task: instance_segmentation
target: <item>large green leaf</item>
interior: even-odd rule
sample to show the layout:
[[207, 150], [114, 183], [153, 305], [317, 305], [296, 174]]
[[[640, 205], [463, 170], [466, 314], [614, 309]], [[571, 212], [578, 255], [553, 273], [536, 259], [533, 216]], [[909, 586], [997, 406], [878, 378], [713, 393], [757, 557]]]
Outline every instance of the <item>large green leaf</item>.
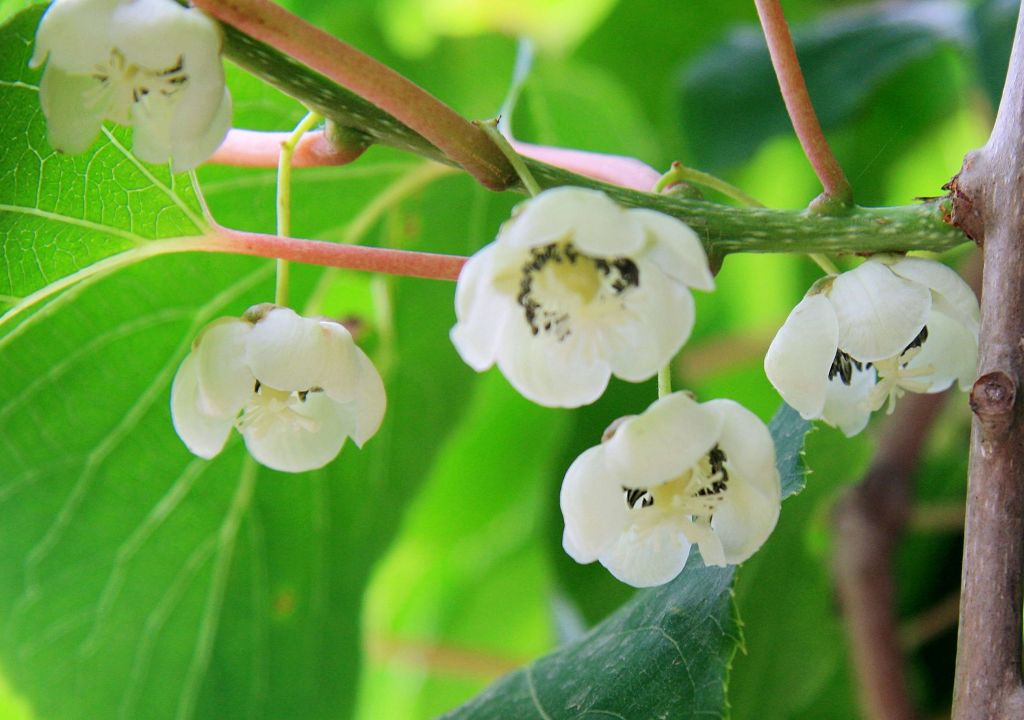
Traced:
[[[537, 716], [549, 720], [590, 717], [618, 717], [630, 720], [657, 717], [675, 718], [726, 717], [728, 671], [741, 639], [740, 625], [731, 594], [735, 567], [706, 568], [694, 551], [682, 573], [669, 584], [642, 592], [583, 637], [495, 683], [472, 701], [444, 716], [445, 720], [496, 720]], [[794, 411], [784, 405], [769, 426], [777, 449], [777, 463], [787, 496], [802, 484], [804, 472], [800, 455], [808, 424]]]
[[[188, 454], [170, 426], [168, 384], [198, 329], [217, 315], [234, 315], [273, 296], [272, 261], [203, 255], [168, 256], [142, 261], [131, 249], [153, 237], [196, 231], [184, 218], [200, 210], [181, 180], [130, 158], [121, 132], [103, 137], [82, 157], [58, 156], [48, 149], [34, 84], [23, 63], [38, 16], [38, 9], [18, 17], [0, 33], [5, 52], [1, 87], [10, 139], [0, 151], [0, 175], [12, 205], [3, 216], [5, 273], [18, 293], [53, 290], [53, 296], [0, 327], [0, 500], [5, 518], [0, 530], [0, 668], [39, 718], [168, 718], [339, 717], [351, 710], [358, 682], [362, 591], [374, 563], [390, 542], [407, 497], [415, 491], [470, 393], [472, 375], [445, 340], [453, 315], [451, 285], [426, 281], [381, 281], [376, 293], [390, 302], [369, 304], [367, 281], [344, 273], [323, 286], [330, 311], [354, 316], [368, 347], [388, 363], [389, 414], [383, 427], [363, 452], [351, 447], [323, 471], [288, 476], [262, 469], [249, 460], [237, 439], [213, 462]], [[424, 191], [425, 181], [388, 196], [381, 240], [434, 251], [465, 252], [482, 244], [509, 208], [505, 198], [485, 194], [465, 177]], [[352, 167], [296, 173], [297, 224], [327, 236], [422, 161], [399, 163], [383, 154]], [[222, 168], [204, 171], [215, 213], [237, 222], [247, 215], [243, 198], [273, 189], [267, 173]], [[119, 251], [128, 261], [117, 274], [97, 274], [60, 292], [61, 279]], [[326, 276], [323, 270], [296, 267], [291, 291], [299, 307]], [[286, 120], [296, 108], [267, 93], [261, 100], [273, 116]], [[252, 84], [235, 95], [243, 110], [264, 91]], [[33, 211], [28, 184], [51, 204], [38, 203], [56, 219]], [[309, 197], [303, 192], [345, 198], [340, 206]], [[31, 157], [43, 158], [44, 173], [31, 174]], [[361, 218], [374, 239], [375, 216]], [[261, 207], [253, 227], [270, 219]], [[447, 208], [426, 220], [424, 209]]]

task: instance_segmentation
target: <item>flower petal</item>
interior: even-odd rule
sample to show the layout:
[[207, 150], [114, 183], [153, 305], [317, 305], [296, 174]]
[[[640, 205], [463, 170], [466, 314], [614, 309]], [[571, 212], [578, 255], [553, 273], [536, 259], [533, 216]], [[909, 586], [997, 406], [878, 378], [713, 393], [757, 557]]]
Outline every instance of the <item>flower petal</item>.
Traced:
[[781, 506], [778, 497], [773, 498], [755, 490], [753, 486], [744, 482], [738, 482], [736, 487], [727, 494], [726, 499], [716, 511], [712, 520], [712, 530], [720, 541], [724, 560], [727, 564], [737, 564], [746, 560], [763, 545], [776, 526]]
[[195, 168], [207, 160], [222, 144], [231, 126], [232, 118], [232, 101], [228, 89], [222, 86], [218, 104], [213, 105], [213, 114], [202, 124], [197, 121], [205, 114], [197, 111], [189, 112], [189, 108], [183, 100], [178, 106], [175, 115], [175, 122], [172, 128], [170, 152], [173, 173], [184, 172]]
[[600, 339], [590, 334], [573, 333], [562, 341], [547, 333], [533, 335], [525, 320], [510, 318], [504, 325], [498, 347], [497, 364], [510, 383], [526, 398], [539, 404], [551, 407], [576, 407], [594, 402], [604, 391], [610, 378], [611, 370], [598, 344]]
[[827, 423], [840, 429], [849, 438], [861, 432], [866, 426], [871, 414], [869, 396], [876, 383], [876, 372], [873, 367], [860, 370], [853, 369], [850, 386], [841, 382], [838, 377], [827, 383], [825, 404], [820, 417]]
[[234, 415], [211, 415], [203, 412], [198, 401], [198, 374], [195, 353], [190, 353], [179, 368], [172, 383], [171, 394], [171, 415], [174, 429], [189, 450], [200, 457], [208, 459], [214, 457], [223, 449], [234, 422]]
[[36, 47], [30, 63], [30, 67], [38, 67], [49, 57], [51, 67], [56, 66], [67, 72], [90, 74], [96, 65], [104, 64], [109, 60], [112, 47], [109, 32], [112, 14], [122, 0], [61, 0], [52, 3], [42, 17], [36, 36]]
[[828, 294], [836, 315], [839, 333], [839, 348], [861, 362], [871, 362], [899, 355], [917, 336], [924, 325], [931, 307], [931, 294], [927, 287], [894, 274], [884, 262], [869, 259], [853, 270], [843, 273], [836, 277]]
[[711, 292], [715, 286], [714, 279], [710, 271], [705, 250], [697, 235], [688, 225], [670, 215], [647, 209], [629, 209], [627, 214], [638, 220], [645, 229], [649, 240], [649, 244], [644, 256], [659, 267], [666, 274], [690, 287]]
[[739, 476], [741, 484], [778, 503], [781, 497], [781, 486], [777, 468], [774, 442], [766, 425], [758, 416], [735, 401], [724, 399], [715, 399], [702, 404], [703, 409], [720, 414], [722, 418], [721, 429], [718, 442], [720, 449], [726, 454], [726, 460]]
[[688, 289], [663, 274], [658, 267], [648, 261], [638, 261], [640, 285], [632, 289], [624, 299], [624, 312], [616, 324], [603, 330], [613, 338], [607, 343], [611, 351], [609, 360], [614, 375], [633, 382], [640, 382], [653, 376], [672, 359], [689, 337], [695, 321], [694, 301]]
[[934, 308], [927, 322], [928, 335], [918, 354], [914, 356], [908, 364], [909, 369], [932, 367], [932, 373], [917, 378], [930, 384], [928, 392], [938, 392], [944, 390], [957, 381], [962, 389], [968, 390], [975, 380], [978, 351], [977, 336], [960, 322], [960, 318], [955, 319]]
[[792, 311], [774, 338], [765, 356], [764, 366], [767, 377], [785, 401], [806, 419], [819, 418], [825, 405], [829, 371], [835, 358], [838, 340], [838, 327], [832, 303], [822, 294], [807, 295]]
[[450, 339], [464, 362], [478, 372], [482, 372], [494, 364], [507, 314], [517, 311], [511, 297], [498, 291], [493, 282], [495, 268], [493, 264], [501, 254], [497, 245], [493, 243], [474, 254], [462, 268], [456, 285], [455, 304], [457, 322], [450, 332]]
[[97, 81], [91, 76], [67, 73], [51, 63], [44, 71], [39, 89], [40, 103], [47, 122], [48, 140], [52, 148], [60, 152], [74, 154], [83, 152], [91, 146], [99, 133], [102, 125], [102, 113], [96, 106], [90, 107], [84, 96], [97, 88]]
[[298, 391], [319, 387], [325, 389], [335, 400], [348, 400], [356, 375], [354, 345], [347, 330], [337, 323], [323, 322], [299, 316], [292, 309], [279, 307], [271, 310], [255, 324], [247, 340], [245, 358], [254, 376], [262, 383], [281, 390]]
[[581, 563], [593, 562], [619, 537], [629, 524], [628, 512], [625, 502], [621, 482], [616, 474], [607, 465], [603, 445], [587, 449], [574, 461], [566, 473], [560, 492], [560, 505], [565, 525], [563, 546], [573, 559]]
[[498, 239], [500, 243], [516, 247], [533, 247], [569, 240], [583, 253], [596, 256], [609, 257], [635, 254], [642, 248], [646, 240], [643, 226], [628, 215], [624, 208], [600, 191], [573, 187], [560, 187], [545, 191], [522, 204], [516, 215], [503, 226]]
[[380, 374], [366, 354], [356, 345], [355, 351], [358, 379], [356, 383], [354, 405], [355, 429], [351, 436], [359, 448], [378, 431], [383, 419], [387, 403], [385, 389]]
[[711, 450], [719, 438], [723, 421], [721, 413], [708, 410], [694, 401], [686, 393], [677, 392], [655, 401], [643, 414], [629, 418], [620, 425], [613, 436], [605, 445], [609, 465], [621, 476], [627, 479], [627, 487], [651, 487], [672, 479], [694, 465]]
[[685, 566], [690, 549], [690, 544], [677, 524], [664, 522], [640, 531], [632, 529], [620, 535], [598, 560], [619, 580], [636, 587], [649, 587], [664, 584], [675, 578]]
[[250, 324], [238, 318], [220, 318], [206, 326], [193, 344], [198, 382], [198, 400], [201, 410], [206, 414], [235, 417], [253, 394], [255, 380], [244, 360], [246, 339], [253, 328]]
[[139, 65], [151, 71], [162, 72], [174, 67], [182, 59], [182, 68], [191, 84], [195, 75], [208, 71], [210, 58], [217, 59], [220, 53], [222, 42], [219, 28], [213, 20], [198, 10], [184, 7], [168, 0], [132, 0], [118, 3], [112, 13], [108, 30], [109, 47], [116, 48], [123, 54], [127, 62]]
[[933, 293], [933, 304], [950, 318], [954, 318], [977, 336], [980, 314], [978, 299], [973, 290], [954, 270], [939, 262], [917, 257], [904, 257], [890, 265], [891, 270], [900, 276], [928, 287]]
[[317, 392], [308, 394], [305, 402], [293, 407], [294, 411], [308, 420], [307, 424], [297, 422], [282, 413], [274, 418], [272, 422], [258, 423], [248, 426], [242, 425], [242, 432], [249, 452], [258, 462], [272, 469], [287, 472], [303, 472], [323, 467], [338, 455], [345, 441], [355, 431], [355, 420], [345, 407], [329, 398], [325, 393]]

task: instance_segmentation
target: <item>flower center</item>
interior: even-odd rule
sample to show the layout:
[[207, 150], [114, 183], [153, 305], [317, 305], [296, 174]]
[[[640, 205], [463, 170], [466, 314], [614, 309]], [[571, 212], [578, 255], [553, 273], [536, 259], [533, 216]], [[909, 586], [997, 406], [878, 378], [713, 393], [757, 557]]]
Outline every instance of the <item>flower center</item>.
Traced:
[[255, 384], [253, 394], [235, 423], [239, 430], [260, 437], [272, 431], [280, 432], [282, 424], [294, 426], [307, 432], [316, 432], [319, 427], [319, 422], [300, 411], [310, 393], [322, 392], [321, 388], [316, 387], [301, 391], [282, 391], [263, 384], [257, 380]]
[[623, 488], [626, 506], [636, 518], [644, 517], [656, 521], [668, 514], [691, 516], [695, 519], [709, 522], [728, 490], [730, 480], [727, 456], [717, 444], [698, 463], [670, 481], [650, 488]]
[[561, 242], [530, 249], [530, 259], [522, 266], [517, 302], [524, 309], [524, 315], [533, 335], [550, 334], [561, 342], [572, 333], [572, 317], [582, 312], [601, 313], [623, 307], [616, 300], [630, 289], [639, 286], [639, 272], [635, 263], [627, 258], [605, 258], [593, 257], [580, 253], [571, 242]]
[[171, 97], [187, 83], [188, 76], [184, 69], [184, 58], [180, 55], [175, 64], [165, 69], [149, 69], [128, 61], [120, 50], [113, 48], [107, 63], [97, 65], [92, 75], [100, 84], [85, 96], [89, 107], [101, 106], [107, 118], [121, 124], [129, 124], [131, 120], [130, 114], [132, 106], [153, 93], [163, 97]]

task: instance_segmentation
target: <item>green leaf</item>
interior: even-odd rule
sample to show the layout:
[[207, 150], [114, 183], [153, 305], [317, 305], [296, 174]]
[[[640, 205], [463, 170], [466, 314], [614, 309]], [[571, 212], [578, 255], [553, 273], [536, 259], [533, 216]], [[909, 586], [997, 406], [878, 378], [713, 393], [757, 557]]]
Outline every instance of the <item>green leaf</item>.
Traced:
[[[639, 720], [654, 717], [689, 718], [726, 716], [728, 672], [741, 639], [740, 625], [731, 594], [736, 567], [705, 568], [695, 548], [684, 570], [676, 579], [660, 587], [642, 591], [589, 633], [499, 681], [465, 705], [444, 716], [444, 720], [495, 720], [538, 716], [549, 720], [604, 716]], [[784, 404], [769, 427], [777, 448], [777, 464], [787, 496], [802, 485], [804, 470], [800, 455], [808, 423]]]
[[[914, 62], [929, 57], [945, 45], [962, 46], [966, 40], [962, 29], [968, 21], [966, 7], [959, 2], [936, 3], [922, 1], [842, 10], [795, 29], [793, 35], [810, 94], [823, 127], [827, 130], [841, 126], [864, 108], [869, 98], [883, 83]], [[748, 28], [733, 31], [726, 40], [687, 64], [681, 79], [680, 107], [695, 165], [714, 170], [734, 165], [749, 158], [766, 139], [791, 130], [760, 29]]]
[[49, 146], [38, 100], [40, 71], [28, 69], [34, 35], [43, 8], [37, 6], [18, 15], [0, 30], [0, 43], [6, 50], [0, 57], [0, 102], [6, 127], [18, 129], [0, 144], [0, 255], [0, 297], [8, 306], [44, 286], [111, 255], [145, 246], [152, 239], [199, 234], [204, 225], [199, 208], [185, 175], [172, 175], [167, 168], [141, 164], [128, 150], [127, 130], [105, 131], [89, 153], [73, 157], [59, 155]]

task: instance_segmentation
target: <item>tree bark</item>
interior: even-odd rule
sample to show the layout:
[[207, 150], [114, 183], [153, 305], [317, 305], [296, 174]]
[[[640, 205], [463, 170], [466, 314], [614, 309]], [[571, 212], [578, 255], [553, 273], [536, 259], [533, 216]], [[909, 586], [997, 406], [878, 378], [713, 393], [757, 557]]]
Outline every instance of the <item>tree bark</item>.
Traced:
[[968, 155], [958, 178], [951, 185], [954, 198], [953, 222], [984, 246], [984, 272], [978, 374], [970, 399], [974, 416], [972, 432], [958, 648], [953, 707], [953, 720], [1018, 720], [1024, 716], [1024, 688], [1021, 675], [1022, 575], [1024, 568], [1024, 443], [1021, 438], [1019, 391], [1024, 360], [1024, 124], [1024, 14], [1018, 22], [1006, 83], [992, 134], [984, 147]]

